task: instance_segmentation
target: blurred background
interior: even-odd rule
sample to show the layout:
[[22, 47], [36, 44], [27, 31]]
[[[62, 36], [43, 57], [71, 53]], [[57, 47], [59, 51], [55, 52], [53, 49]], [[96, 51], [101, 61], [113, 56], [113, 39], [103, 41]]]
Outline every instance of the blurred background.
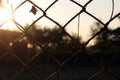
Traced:
[[59, 0], [61, 1], [55, 0], [16, 0], [18, 1], [10, 0], [0, 0], [0, 80], [40, 80], [98, 80], [106, 79], [113, 80], [119, 80], [120, 70], [120, 53], [120, 14], [120, 1], [118, 0], [65, 0]]

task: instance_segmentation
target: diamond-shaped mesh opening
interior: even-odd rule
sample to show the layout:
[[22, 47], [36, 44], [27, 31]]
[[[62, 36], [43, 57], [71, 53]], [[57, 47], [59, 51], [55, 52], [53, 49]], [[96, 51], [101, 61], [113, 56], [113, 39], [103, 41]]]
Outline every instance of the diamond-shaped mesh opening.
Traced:
[[[59, 23], [64, 25], [64, 23], [65, 25], [67, 21], [71, 19], [75, 14], [76, 16], [76, 12], [77, 14], [81, 9], [81, 8], [70, 1], [66, 1], [60, 0], [62, 1], [55, 2], [57, 3], [53, 5], [47, 12], [48, 14], [47, 15], [54, 20]], [[68, 14], [69, 12], [67, 11], [71, 10], [71, 8], [74, 13], [72, 14]], [[76, 9], [73, 8], [78, 8]], [[62, 18], [64, 18], [65, 16], [65, 19]], [[71, 5], [72, 5], [72, 6], [71, 7]], [[53, 14], [54, 14], [54, 15], [53, 16]], [[66, 16], [66, 15], [67, 15], [68, 16]]]
[[[35, 5], [31, 4], [30, 2], [27, 2], [25, 3], [17, 9], [15, 10], [15, 12], [14, 12], [14, 18], [16, 22], [23, 26], [23, 27], [26, 27], [32, 25], [34, 21], [36, 22], [36, 20], [39, 20], [40, 19], [40, 16], [42, 17], [43, 13], [40, 9], [36, 7]], [[20, 12], [22, 12], [21, 14]], [[26, 5], [28, 5], [26, 6]], [[26, 25], [27, 24], [27, 26]], [[26, 8], [25, 7], [26, 7]], [[24, 16], [24, 17], [23, 17]]]
[[[91, 3], [89, 3], [91, 4], [87, 6], [87, 11], [89, 11], [89, 13], [90, 13], [98, 18], [102, 19], [102, 21], [107, 22], [110, 18], [112, 7], [111, 9], [111, 4], [107, 4], [107, 1], [104, 2], [104, 3], [101, 1], [95, 1]], [[100, 6], [105, 5], [107, 6], [104, 6], [104, 8]], [[108, 15], [103, 17], [104, 14]], [[93, 9], [93, 7], [94, 7], [94, 8]], [[102, 10], [103, 10], [103, 11], [102, 12]], [[98, 13], [99, 12], [101, 13]]]

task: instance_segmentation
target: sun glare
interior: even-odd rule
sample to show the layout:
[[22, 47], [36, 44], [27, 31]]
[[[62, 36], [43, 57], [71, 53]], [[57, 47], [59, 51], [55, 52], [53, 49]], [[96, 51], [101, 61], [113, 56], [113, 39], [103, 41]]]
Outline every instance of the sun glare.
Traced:
[[26, 4], [22, 6], [13, 13], [12, 12], [12, 7], [14, 10], [17, 6], [18, 5], [21, 3], [21, 0], [15, 0], [17, 1], [11, 0], [10, 0], [8, 4], [7, 0], [3, 0], [1, 4], [0, 2], [0, 29], [11, 30], [11, 31], [15, 30], [19, 30], [18, 29], [15, 24], [13, 20], [13, 19], [18, 22], [18, 23], [22, 25], [23, 24], [27, 23], [27, 21], [29, 21], [31, 17], [31, 15], [29, 11], [31, 8], [31, 7], [30, 3], [26, 3]]
[[3, 29], [9, 30], [13, 30], [12, 16], [12, 14], [10, 13], [12, 13], [9, 6], [5, 1], [6, 0], [2, 1], [2, 3], [0, 3], [1, 4], [0, 9], [0, 28]]
[[[10, 31], [12, 29], [12, 26], [11, 23], [10, 23], [11, 21], [9, 19], [11, 18], [12, 16], [11, 16], [11, 12], [7, 9], [3, 7], [3, 8], [0, 8], [0, 25], [1, 25], [1, 29], [6, 29], [5, 25], [9, 26]], [[8, 21], [9, 20], [9, 21]], [[6, 23], [5, 23], [6, 22]]]

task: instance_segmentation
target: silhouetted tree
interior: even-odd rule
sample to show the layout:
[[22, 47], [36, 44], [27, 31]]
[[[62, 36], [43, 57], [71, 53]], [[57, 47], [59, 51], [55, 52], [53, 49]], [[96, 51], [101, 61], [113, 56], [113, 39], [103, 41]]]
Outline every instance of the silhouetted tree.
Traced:
[[[120, 39], [117, 38], [120, 36], [120, 31], [119, 33], [120, 28], [118, 28], [113, 30], [111, 29], [109, 29], [102, 32], [96, 36], [95, 41], [95, 45], [93, 46], [95, 50], [96, 48], [96, 52], [97, 51], [100, 53], [118, 53], [119, 51], [118, 46], [120, 49], [120, 45], [117, 45], [120, 43]], [[102, 29], [102, 25], [98, 22], [97, 21], [93, 27], [92, 25], [91, 32], [92, 36], [101, 29]], [[115, 36], [117, 35], [118, 35], [118, 36]]]
[[[74, 40], [72, 39], [67, 35], [63, 32], [62, 31], [59, 27], [58, 29], [58, 26], [55, 26], [55, 27], [51, 29], [47, 28], [41, 29], [37, 29], [35, 28], [39, 26], [32, 26], [34, 27], [30, 27], [32, 28], [28, 31], [30, 35], [32, 35], [40, 44], [44, 46], [44, 45], [48, 44], [48, 46], [46, 47], [49, 51], [49, 48], [51, 52], [54, 53], [62, 53], [60, 54], [65, 53], [69, 53], [67, 52], [69, 47], [68, 43], [70, 42], [74, 42], [76, 44], [74, 45], [79, 44], [80, 44], [80, 40], [82, 39], [77, 40], [78, 39], [76, 35], [72, 35], [72, 36], [74, 39]], [[75, 39], [76, 41], [74, 41]]]

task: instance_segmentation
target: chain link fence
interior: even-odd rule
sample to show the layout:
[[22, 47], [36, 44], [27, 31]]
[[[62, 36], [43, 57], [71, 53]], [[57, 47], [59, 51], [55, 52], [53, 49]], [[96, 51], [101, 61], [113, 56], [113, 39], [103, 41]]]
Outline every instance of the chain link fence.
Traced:
[[[71, 2], [76, 5], [77, 5], [82, 9], [75, 15], [64, 25], [63, 26], [58, 22], [53, 19], [49, 16], [47, 15], [47, 11], [52, 7], [60, 1], [58, 0], [50, 1], [52, 2], [44, 11], [39, 5], [35, 5], [34, 0], [23, 0], [14, 10], [11, 5], [11, 7], [13, 19], [12, 20], [17, 27], [21, 32], [15, 32], [3, 30], [0, 31], [0, 51], [0, 80], [109, 80], [120, 80], [120, 70], [119, 66], [112, 66], [112, 67], [109, 65], [117, 65], [119, 62], [119, 52], [115, 54], [109, 54], [104, 52], [106, 51], [110, 51], [105, 47], [100, 48], [102, 49], [101, 54], [94, 54], [86, 48], [90, 41], [91, 41], [97, 36], [104, 32], [104, 37], [106, 38], [108, 32], [111, 35], [117, 37], [114, 39], [118, 41], [117, 45], [118, 43], [119, 45], [120, 37], [117, 33], [116, 33], [110, 30], [109, 31], [108, 25], [114, 20], [119, 17], [120, 13], [120, 12], [114, 16], [113, 17], [114, 7], [109, 20], [105, 23], [86, 10], [88, 5], [94, 1], [95, 0], [90, 0], [83, 5], [74, 0], [69, 0], [69, 2]], [[76, 17], [78, 17], [78, 21], [80, 21], [80, 16], [83, 12], [84, 13], [96, 20], [99, 24], [103, 26], [103, 27], [98, 30], [94, 35], [86, 41], [84, 43], [80, 42], [79, 33], [79, 29], [78, 31], [78, 35], [77, 39], [69, 33], [65, 29], [69, 23], [73, 21]], [[41, 11], [42, 15], [38, 17], [35, 21], [32, 22], [32, 24], [26, 27], [23, 26], [18, 22], [14, 18], [14, 13], [21, 7], [26, 3], [31, 3], [32, 7], [30, 11], [31, 12], [35, 15], [37, 14], [37, 11]], [[48, 30], [46, 28], [45, 32], [41, 30], [36, 30], [35, 26], [34, 26], [37, 22], [43, 18], [44, 17], [46, 18], [58, 26], [58, 31], [56, 28], [56, 33], [52, 33], [50, 37], [42, 39], [46, 34], [50, 34]], [[98, 60], [101, 56], [102, 53], [102, 57], [101, 59], [103, 63], [101, 64]], [[5, 20], [1, 25], [1, 27], [5, 24], [6, 24], [8, 20]], [[114, 6], [114, 0], [112, 0], [113, 5]], [[41, 36], [40, 35], [40, 34], [44, 34], [44, 36]], [[36, 33], [32, 31], [35, 29]], [[118, 46], [117, 46], [119, 50], [120, 47]], [[78, 29], [79, 27], [79, 22], [78, 24]], [[40, 36], [41, 37], [40, 38], [38, 37], [36, 36]], [[63, 37], [64, 34], [65, 37]], [[62, 39], [61, 38], [62, 35]]]

